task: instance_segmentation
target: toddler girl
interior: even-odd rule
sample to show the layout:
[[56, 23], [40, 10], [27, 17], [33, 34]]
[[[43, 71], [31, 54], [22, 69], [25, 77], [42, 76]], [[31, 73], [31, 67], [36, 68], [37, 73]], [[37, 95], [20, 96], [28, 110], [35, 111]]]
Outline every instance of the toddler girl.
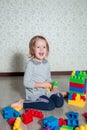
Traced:
[[[20, 106], [24, 108], [24, 109], [29, 108], [33, 108], [41, 110], [51, 110], [55, 108], [56, 107], [62, 107], [64, 103], [64, 96], [68, 95], [67, 94], [66, 92], [56, 93], [58, 94], [53, 94], [52, 87], [51, 79], [50, 66], [47, 60], [45, 59], [49, 52], [49, 46], [47, 40], [42, 36], [35, 36], [30, 40], [29, 47], [29, 51], [31, 58], [28, 62], [26, 66], [25, 72], [24, 75], [24, 84], [26, 96], [26, 100], [21, 100], [17, 102], [12, 104], [11, 107]], [[45, 91], [47, 90], [45, 89], [49, 87], [52, 90], [49, 92]]]

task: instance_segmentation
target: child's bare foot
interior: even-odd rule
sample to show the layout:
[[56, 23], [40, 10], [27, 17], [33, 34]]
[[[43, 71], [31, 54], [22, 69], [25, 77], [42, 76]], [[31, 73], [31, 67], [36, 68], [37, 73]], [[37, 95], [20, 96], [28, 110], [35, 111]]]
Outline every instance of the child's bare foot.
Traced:
[[24, 100], [23, 99], [19, 100], [19, 101], [12, 104], [11, 105], [12, 108], [16, 107], [20, 107], [23, 108], [23, 106]]
[[67, 98], [69, 93], [67, 92], [59, 92], [64, 96], [62, 97]]

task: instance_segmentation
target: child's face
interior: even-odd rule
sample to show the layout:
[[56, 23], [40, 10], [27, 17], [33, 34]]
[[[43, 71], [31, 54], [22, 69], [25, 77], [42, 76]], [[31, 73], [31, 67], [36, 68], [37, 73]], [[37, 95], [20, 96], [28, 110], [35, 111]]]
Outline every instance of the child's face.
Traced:
[[46, 57], [47, 53], [47, 48], [45, 40], [39, 39], [35, 44], [34, 52], [35, 56], [35, 59], [39, 61], [41, 61]]

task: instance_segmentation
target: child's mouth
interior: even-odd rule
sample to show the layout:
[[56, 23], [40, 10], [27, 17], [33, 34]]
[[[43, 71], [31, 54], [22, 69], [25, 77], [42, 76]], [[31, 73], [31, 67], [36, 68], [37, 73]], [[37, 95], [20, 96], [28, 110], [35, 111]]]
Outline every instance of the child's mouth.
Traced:
[[43, 53], [39, 53], [40, 56], [43, 56], [45, 54]]

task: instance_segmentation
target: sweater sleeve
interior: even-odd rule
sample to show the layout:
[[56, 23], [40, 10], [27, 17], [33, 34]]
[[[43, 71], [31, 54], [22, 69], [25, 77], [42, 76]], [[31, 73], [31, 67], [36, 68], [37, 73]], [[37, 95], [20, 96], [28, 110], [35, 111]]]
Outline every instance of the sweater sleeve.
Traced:
[[34, 88], [34, 84], [35, 84], [32, 77], [33, 67], [32, 63], [30, 62], [28, 62], [25, 69], [24, 78], [23, 83], [26, 89], [27, 88]]

